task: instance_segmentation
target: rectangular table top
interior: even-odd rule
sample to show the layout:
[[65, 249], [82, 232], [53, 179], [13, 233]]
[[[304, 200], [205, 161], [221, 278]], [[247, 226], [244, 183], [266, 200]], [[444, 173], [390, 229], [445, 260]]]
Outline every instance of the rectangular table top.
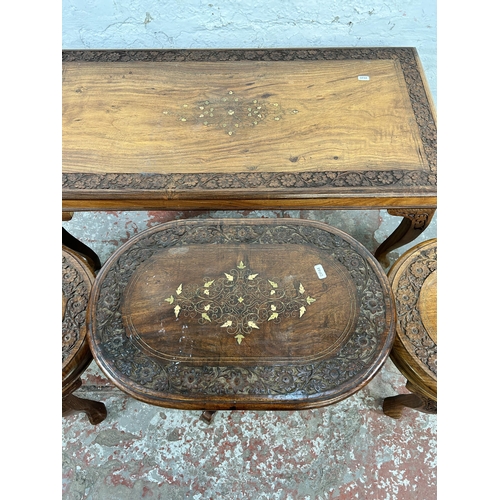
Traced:
[[76, 51], [63, 51], [62, 118], [63, 210], [135, 209], [316, 208], [436, 207], [436, 124], [434, 106], [415, 48], [333, 48], [329, 49]]

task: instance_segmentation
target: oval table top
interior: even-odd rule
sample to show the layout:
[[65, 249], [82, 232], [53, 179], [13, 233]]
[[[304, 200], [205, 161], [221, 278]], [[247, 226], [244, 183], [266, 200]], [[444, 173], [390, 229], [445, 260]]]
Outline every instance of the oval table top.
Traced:
[[414, 389], [437, 402], [437, 238], [418, 244], [402, 255], [394, 264], [388, 274], [396, 303], [397, 314], [396, 337], [391, 355], [392, 360]]
[[87, 329], [85, 319], [87, 306], [94, 277], [93, 272], [80, 255], [67, 247], [62, 246], [62, 381], [63, 393], [71, 391], [72, 386], [92, 361], [92, 357], [87, 338]]
[[326, 224], [302, 220], [282, 219], [225, 219], [178, 221], [163, 224], [142, 232], [118, 249], [105, 264], [97, 277], [89, 303], [88, 324], [90, 345], [96, 362], [115, 385], [138, 400], [160, 406], [184, 409], [297, 409], [317, 407], [339, 401], [360, 389], [375, 375], [389, 354], [395, 334], [395, 311], [388, 279], [377, 261], [361, 244], [348, 235]]

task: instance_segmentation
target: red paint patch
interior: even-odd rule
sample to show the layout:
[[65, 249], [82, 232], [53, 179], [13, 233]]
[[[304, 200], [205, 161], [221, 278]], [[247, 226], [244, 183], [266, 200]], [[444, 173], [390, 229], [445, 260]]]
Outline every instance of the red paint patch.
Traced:
[[[82, 377], [82, 379], [83, 385], [90, 385], [105, 386], [116, 387], [110, 383], [108, 379], [103, 376], [95, 375], [89, 373], [85, 373]], [[83, 380], [84, 376], [86, 380]]]
[[131, 489], [133, 488], [133, 481], [122, 476], [118, 474], [112, 474], [109, 478], [109, 482], [114, 486], [122, 485], [127, 487]]
[[143, 488], [142, 494], [142, 498], [151, 497], [153, 496], [153, 494], [152, 490], [145, 486]]
[[184, 217], [179, 217], [179, 214], [183, 214], [186, 212], [168, 211], [148, 211], [147, 214], [148, 219], [147, 224], [148, 229], [157, 225], [175, 220], [178, 218], [186, 218]]

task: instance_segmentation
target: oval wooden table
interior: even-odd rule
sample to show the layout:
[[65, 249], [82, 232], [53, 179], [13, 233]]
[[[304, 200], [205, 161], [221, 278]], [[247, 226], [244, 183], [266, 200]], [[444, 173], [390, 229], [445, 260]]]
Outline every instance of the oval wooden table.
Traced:
[[407, 380], [406, 386], [411, 394], [402, 394], [384, 399], [383, 407], [384, 413], [393, 418], [400, 418], [405, 407], [416, 409], [425, 413], [437, 414], [437, 239], [432, 239], [415, 246], [402, 255], [394, 264], [388, 273], [396, 303], [397, 314], [396, 337], [390, 356], [394, 363]]
[[86, 311], [92, 285], [95, 279], [92, 270], [86, 262], [84, 257], [62, 245], [62, 415], [66, 416], [81, 411], [85, 412], [90, 422], [95, 425], [101, 422], [107, 415], [106, 409], [103, 403], [81, 398], [72, 393], [81, 386], [81, 375], [87, 368], [92, 361], [92, 357], [87, 338], [87, 330], [85, 321]]
[[206, 410], [204, 417], [209, 420], [213, 411], [225, 409], [284, 410], [312, 408], [335, 403], [359, 390], [373, 378], [388, 356], [394, 339], [395, 311], [387, 277], [376, 260], [363, 246], [348, 235], [323, 223], [289, 219], [227, 220], [177, 220], [145, 231], [128, 241], [105, 263], [95, 282], [89, 303], [88, 324], [90, 344], [96, 362], [115, 385], [138, 400], [163, 407]]

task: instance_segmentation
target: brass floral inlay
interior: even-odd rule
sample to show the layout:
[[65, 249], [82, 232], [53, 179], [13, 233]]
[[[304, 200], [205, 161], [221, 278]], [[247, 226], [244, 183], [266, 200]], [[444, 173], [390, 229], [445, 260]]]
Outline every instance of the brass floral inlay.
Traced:
[[283, 317], [302, 317], [306, 312], [308, 307], [317, 300], [307, 294], [302, 283], [294, 284], [290, 283], [282, 286], [274, 280], [266, 279], [249, 269], [244, 263], [240, 262], [236, 267], [217, 279], [205, 278], [202, 286], [180, 284], [172, 295], [164, 300], [173, 306], [173, 313], [176, 318], [184, 317], [197, 318], [200, 324], [212, 323], [218, 325], [235, 338], [239, 345], [248, 333], [259, 330], [263, 323], [271, 321], [278, 324]]
[[280, 122], [287, 113], [292, 114], [297, 114], [299, 110], [293, 109], [286, 112], [278, 102], [255, 98], [242, 98], [230, 90], [222, 97], [197, 101], [193, 103], [183, 103], [177, 110], [164, 110], [162, 114], [173, 116], [180, 122], [196, 123], [206, 127], [217, 128], [223, 130], [225, 134], [231, 136], [237, 133], [241, 128], [257, 126], [266, 120], [274, 122]]

